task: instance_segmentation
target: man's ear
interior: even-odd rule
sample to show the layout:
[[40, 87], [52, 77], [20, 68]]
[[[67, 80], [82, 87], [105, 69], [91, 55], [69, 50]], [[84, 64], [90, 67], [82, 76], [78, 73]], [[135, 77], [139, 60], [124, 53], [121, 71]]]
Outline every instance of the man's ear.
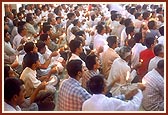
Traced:
[[18, 95], [15, 94], [12, 98], [14, 101], [17, 101]]

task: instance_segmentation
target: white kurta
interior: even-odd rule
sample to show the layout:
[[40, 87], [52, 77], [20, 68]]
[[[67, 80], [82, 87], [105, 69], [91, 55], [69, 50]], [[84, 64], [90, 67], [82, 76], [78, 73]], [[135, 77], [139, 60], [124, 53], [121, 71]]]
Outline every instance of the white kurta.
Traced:
[[147, 49], [147, 47], [142, 45], [141, 43], [137, 43], [133, 46], [132, 51], [131, 63], [131, 67], [132, 65], [133, 67], [138, 64], [139, 64], [139, 58], [140, 52], [146, 49]]
[[127, 101], [122, 101], [122, 100], [111, 97], [111, 98], [104, 96], [106, 95], [100, 94], [93, 94], [93, 96], [84, 102], [82, 107], [82, 111], [138, 111], [142, 101], [143, 95], [142, 96], [142, 92], [140, 89], [139, 91], [133, 98], [133, 99], [126, 102]]
[[148, 72], [151, 71], [151, 70], [156, 68], [157, 67], [157, 63], [164, 58], [156, 56], [150, 60], [148, 67]]

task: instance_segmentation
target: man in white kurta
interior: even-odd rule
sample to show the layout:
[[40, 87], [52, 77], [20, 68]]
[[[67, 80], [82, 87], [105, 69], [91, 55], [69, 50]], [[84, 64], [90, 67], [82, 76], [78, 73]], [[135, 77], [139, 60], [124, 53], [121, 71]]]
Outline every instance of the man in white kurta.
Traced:
[[147, 49], [147, 47], [142, 45], [142, 43], [137, 43], [133, 46], [132, 51], [131, 64], [132, 67], [135, 67], [138, 63], [139, 65], [139, 58], [140, 52], [146, 49]]

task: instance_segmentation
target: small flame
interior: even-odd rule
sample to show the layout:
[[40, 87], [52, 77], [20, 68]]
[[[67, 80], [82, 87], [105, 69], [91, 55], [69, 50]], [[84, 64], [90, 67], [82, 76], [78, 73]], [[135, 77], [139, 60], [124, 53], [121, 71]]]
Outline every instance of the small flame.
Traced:
[[143, 63], [143, 59], [140, 59], [140, 62]]

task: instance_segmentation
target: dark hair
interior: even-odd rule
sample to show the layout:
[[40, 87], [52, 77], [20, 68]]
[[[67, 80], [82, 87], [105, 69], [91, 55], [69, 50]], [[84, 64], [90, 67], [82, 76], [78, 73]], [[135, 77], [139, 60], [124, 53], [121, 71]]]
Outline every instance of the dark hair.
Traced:
[[52, 28], [50, 25], [45, 25], [47, 26], [43, 26], [43, 32], [46, 33], [51, 30], [49, 29]]
[[81, 41], [77, 40], [71, 40], [69, 44], [70, 49], [72, 53], [75, 53], [77, 48], [79, 48], [81, 44]]
[[142, 38], [142, 33], [140, 32], [136, 33], [135, 32], [134, 39], [137, 44], [138, 43], [139, 43]]
[[32, 68], [32, 65], [36, 63], [39, 59], [38, 54], [36, 53], [28, 53], [24, 56], [23, 60], [24, 66], [23, 68], [30, 67], [28, 68]]
[[144, 14], [142, 16], [145, 21], [150, 15], [151, 14], [147, 11], [142, 13]]
[[18, 28], [19, 26], [23, 26], [27, 23], [24, 21], [19, 21], [18, 24]]
[[21, 33], [24, 29], [25, 28], [23, 24], [22, 26], [18, 26], [18, 33], [21, 34]]
[[80, 21], [78, 20], [80, 19], [74, 19], [72, 23], [75, 27], [78, 23]]
[[59, 19], [61, 19], [61, 17], [56, 17], [56, 21]]
[[96, 26], [97, 32], [99, 35], [101, 33], [104, 28], [105, 27], [101, 24], [100, 24]]
[[157, 8], [156, 11], [156, 13], [160, 13], [162, 10], [162, 8]]
[[159, 55], [162, 50], [163, 52], [163, 45], [161, 44], [157, 44], [154, 48], [154, 52], [155, 56], [158, 56]]
[[33, 21], [33, 17], [32, 16], [28, 16], [27, 14], [26, 18], [26, 22], [28, 22], [28, 23], [32, 21]]
[[160, 60], [157, 64], [157, 68], [160, 69], [164, 69], [164, 60]]
[[10, 66], [6, 65], [5, 67], [4, 65], [4, 81], [6, 78], [10, 78], [9, 77]]
[[44, 48], [46, 44], [42, 41], [39, 40], [36, 45], [38, 49], [38, 52], [42, 51], [40, 50]]
[[122, 25], [124, 25], [125, 21], [125, 18], [121, 17], [123, 18], [121, 18], [119, 23]]
[[132, 8], [130, 8], [129, 13], [133, 15], [136, 10], [136, 8], [134, 7]]
[[19, 95], [20, 91], [21, 91], [21, 87], [24, 83], [21, 79], [17, 78], [8, 78], [5, 80], [4, 87], [4, 99], [8, 101], [12, 101], [10, 100], [12, 99], [14, 95]]
[[147, 48], [151, 48], [151, 45], [154, 44], [155, 38], [151, 37], [147, 37], [146, 39], [145, 37], [145, 44]]
[[45, 40], [46, 42], [49, 35], [46, 33], [40, 35], [40, 40], [44, 42]]
[[153, 20], [148, 22], [148, 27], [149, 29], [153, 29], [154, 26], [156, 26], [156, 22]]
[[98, 57], [94, 54], [90, 54], [92, 55], [88, 55], [86, 58], [86, 62], [85, 60], [86, 66], [89, 70], [93, 70], [93, 68], [96, 63], [96, 57]]
[[159, 31], [162, 36], [164, 36], [164, 26], [163, 26], [159, 28]]
[[77, 31], [75, 36], [84, 36], [82, 35], [86, 33], [82, 30], [78, 30], [80, 31]]
[[101, 94], [103, 91], [105, 87], [104, 76], [100, 74], [98, 75], [96, 75], [90, 78], [90, 81], [89, 79], [87, 86], [88, 84], [88, 87], [89, 91], [93, 94]]
[[82, 61], [80, 60], [72, 60], [68, 62], [66, 66], [67, 71], [69, 76], [73, 78], [76, 78], [76, 76], [80, 70], [82, 73]]
[[4, 30], [4, 37], [5, 39], [7, 32], [8, 34], [8, 30]]
[[114, 36], [109, 36], [107, 39], [108, 45], [111, 49], [112, 45], [117, 43], [117, 36], [116, 36], [112, 35]]
[[127, 29], [125, 30], [127, 35], [131, 33], [132, 32], [134, 32], [134, 28], [136, 27], [133, 26], [129, 26], [125, 28]]
[[141, 13], [137, 12], [136, 14], [135, 12], [135, 19], [138, 19], [139, 16], [141, 16]]
[[91, 20], [94, 21], [96, 17], [96, 15], [94, 14], [91, 15]]
[[27, 42], [24, 46], [24, 50], [26, 53], [30, 53], [32, 50], [33, 52], [33, 50], [35, 46], [33, 45], [36, 45], [32, 42]]
[[119, 14], [113, 14], [111, 15], [111, 19], [112, 21], [116, 20], [116, 18], [120, 17], [117, 15]]
[[129, 18], [125, 19], [124, 23], [125, 27], [128, 27], [132, 22], [133, 21]]
[[67, 16], [68, 19], [70, 19], [76, 14], [72, 13], [68, 13]]

